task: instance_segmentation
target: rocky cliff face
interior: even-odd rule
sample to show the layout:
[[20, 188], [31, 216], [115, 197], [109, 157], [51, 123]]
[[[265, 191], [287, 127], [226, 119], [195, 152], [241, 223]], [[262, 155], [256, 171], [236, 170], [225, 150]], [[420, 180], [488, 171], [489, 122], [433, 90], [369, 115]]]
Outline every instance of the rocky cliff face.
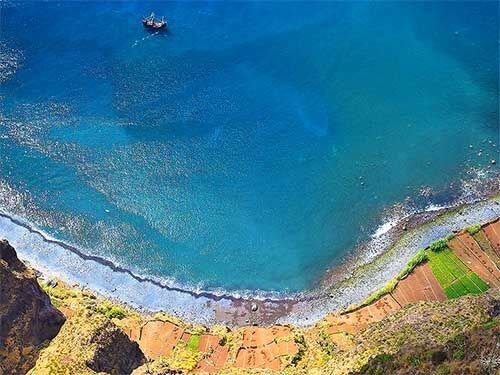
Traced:
[[67, 322], [63, 314], [51, 304], [49, 297], [37, 282], [34, 272], [19, 260], [13, 247], [6, 241], [0, 241], [0, 375], [15, 375], [28, 373], [32, 375], [61, 374], [129, 374], [144, 362], [145, 358], [138, 344], [134, 342], [102, 312], [98, 312], [95, 304], [82, 306], [77, 305]]
[[144, 362], [145, 358], [137, 343], [130, 340], [127, 335], [110, 320], [101, 314], [96, 314], [89, 311], [80, 311], [70, 318], [47, 348], [43, 350], [34, 367], [28, 374], [33, 375], [58, 374], [92, 374], [101, 373], [121, 375], [130, 373]]
[[37, 282], [34, 272], [25, 266], [17, 257], [15, 250], [7, 241], [3, 240], [0, 244], [0, 373], [11, 374], [23, 374], [33, 365], [38, 349], [42, 343], [55, 337], [63, 324], [65, 319], [62, 313], [52, 306], [48, 296], [42, 290]]

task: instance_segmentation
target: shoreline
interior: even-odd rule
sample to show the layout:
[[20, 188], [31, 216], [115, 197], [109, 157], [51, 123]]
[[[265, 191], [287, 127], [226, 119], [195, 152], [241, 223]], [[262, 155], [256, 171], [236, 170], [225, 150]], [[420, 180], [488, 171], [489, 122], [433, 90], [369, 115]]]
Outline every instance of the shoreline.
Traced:
[[[205, 291], [197, 292], [169, 286], [151, 277], [139, 275], [106, 259], [85, 254], [77, 248], [52, 238], [21, 220], [0, 212], [0, 227], [3, 236], [17, 247], [21, 258], [31, 264], [47, 278], [56, 277], [70, 284], [76, 284], [142, 312], [163, 311], [190, 322], [201, 324], [224, 324], [235, 327], [251, 324], [267, 325], [275, 323], [307, 326], [321, 319], [328, 313], [359, 302], [390, 279], [412, 254], [419, 243], [436, 239], [468, 224], [486, 221], [500, 214], [500, 197], [497, 192], [483, 200], [457, 206], [413, 214], [408, 218], [403, 218], [382, 235], [382, 240], [390, 242], [381, 253], [363, 260], [358, 253], [364, 250], [361, 246], [346, 260], [323, 276], [319, 284], [309, 291], [296, 294], [286, 298], [262, 298], [242, 295], [220, 294]], [[405, 253], [394, 257], [402, 243], [407, 248]], [[404, 224], [407, 230], [401, 229]], [[413, 241], [413, 246], [407, 245]], [[12, 234], [8, 237], [5, 232]]]

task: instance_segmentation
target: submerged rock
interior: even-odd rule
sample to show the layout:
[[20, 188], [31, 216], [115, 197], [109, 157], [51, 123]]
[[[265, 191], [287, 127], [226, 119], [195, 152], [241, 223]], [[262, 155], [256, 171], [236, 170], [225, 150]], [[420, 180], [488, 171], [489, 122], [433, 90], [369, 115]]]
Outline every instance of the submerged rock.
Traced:
[[47, 340], [54, 338], [59, 331], [65, 320], [63, 314], [52, 305], [46, 293], [42, 290], [37, 282], [34, 271], [25, 266], [18, 258], [14, 248], [5, 240], [1, 240], [0, 245], [0, 373], [9, 374], [24, 374], [33, 364], [39, 346]]

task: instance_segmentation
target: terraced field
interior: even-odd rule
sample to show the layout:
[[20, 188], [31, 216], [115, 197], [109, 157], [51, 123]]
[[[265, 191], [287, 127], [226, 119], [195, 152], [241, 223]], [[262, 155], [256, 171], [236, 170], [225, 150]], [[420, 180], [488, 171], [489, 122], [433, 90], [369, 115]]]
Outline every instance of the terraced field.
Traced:
[[[405, 269], [412, 269], [397, 279], [391, 289], [384, 287], [385, 293], [373, 292], [379, 296], [368, 303], [342, 311], [332, 312], [314, 326], [304, 329], [286, 325], [275, 325], [270, 327], [246, 326], [232, 330], [227, 327], [210, 327], [193, 326], [162, 314], [141, 316], [135, 313], [125, 317], [112, 319], [130, 338], [137, 343], [146, 357], [153, 363], [167, 363], [171, 368], [198, 373], [247, 373], [256, 368], [263, 374], [280, 373], [299, 373], [299, 367], [309, 367], [311, 360], [322, 362], [326, 358], [320, 347], [329, 348], [332, 343], [337, 348], [350, 348], [357, 334], [370, 328], [372, 324], [396, 313], [403, 307], [421, 301], [442, 301], [459, 297], [468, 294], [478, 294], [490, 288], [494, 291], [500, 284], [500, 270], [498, 261], [500, 254], [500, 220], [496, 219], [482, 225], [473, 233], [464, 230], [437, 241], [423, 251], [426, 257], [417, 257], [420, 261], [410, 261]], [[88, 311], [95, 313], [95, 298], [86, 299], [72, 289], [69, 293], [60, 287], [54, 288], [48, 286], [44, 288], [67, 318], [71, 319], [75, 311], [88, 303]]]
[[428, 260], [433, 273], [443, 289], [448, 298], [456, 298], [468, 294], [478, 294], [487, 290], [488, 286], [478, 275], [473, 272], [455, 255], [451, 249], [447, 248], [438, 252], [427, 250]]

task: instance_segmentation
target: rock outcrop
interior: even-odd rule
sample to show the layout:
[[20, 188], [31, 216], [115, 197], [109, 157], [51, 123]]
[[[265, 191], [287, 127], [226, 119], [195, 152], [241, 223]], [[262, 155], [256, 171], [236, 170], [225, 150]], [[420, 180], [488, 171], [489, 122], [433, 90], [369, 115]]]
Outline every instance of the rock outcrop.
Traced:
[[48, 296], [40, 287], [36, 279], [34, 272], [24, 265], [18, 258], [14, 248], [4, 239], [0, 244], [0, 374], [23, 374], [33, 365], [38, 349], [42, 343], [55, 337], [59, 331], [65, 320], [64, 315], [52, 305]]
[[92, 374], [101, 373], [122, 375], [130, 373], [144, 362], [145, 358], [137, 343], [130, 340], [128, 336], [109, 319], [103, 315], [84, 310], [77, 313], [68, 320], [59, 333], [46, 349], [42, 351], [34, 367], [28, 374], [33, 375], [58, 374]]

